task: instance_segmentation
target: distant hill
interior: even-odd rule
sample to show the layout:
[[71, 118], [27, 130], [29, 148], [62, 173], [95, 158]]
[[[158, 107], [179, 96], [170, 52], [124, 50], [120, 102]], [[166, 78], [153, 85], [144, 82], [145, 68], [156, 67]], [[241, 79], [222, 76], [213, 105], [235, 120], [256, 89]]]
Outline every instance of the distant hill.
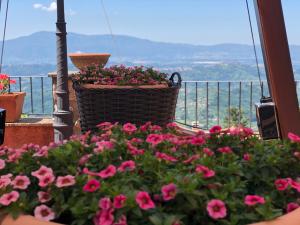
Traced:
[[[189, 62], [208, 61], [220, 61], [228, 63], [231, 62], [252, 63], [254, 58], [252, 46], [237, 44], [224, 44], [209, 46], [205, 46], [185, 44], [178, 44], [158, 42], [127, 36], [117, 35], [114, 42], [110, 35], [86, 35], [69, 33], [68, 38], [68, 52], [108, 52], [113, 54], [111, 61], [116, 62], [130, 62], [161, 63], [168, 64]], [[7, 41], [6, 45], [4, 62], [6, 65], [11, 64], [54, 64], [56, 61], [56, 38], [54, 33], [50, 32], [40, 32], [27, 36], [21, 37]], [[295, 62], [300, 64], [300, 46], [292, 46], [292, 56]]]

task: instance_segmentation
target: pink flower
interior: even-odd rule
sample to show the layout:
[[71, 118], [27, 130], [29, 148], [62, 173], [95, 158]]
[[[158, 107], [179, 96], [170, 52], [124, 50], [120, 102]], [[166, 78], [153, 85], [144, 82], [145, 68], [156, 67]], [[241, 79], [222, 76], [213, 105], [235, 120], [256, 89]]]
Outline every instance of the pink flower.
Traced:
[[11, 180], [12, 174], [8, 174], [6, 175], [2, 175], [0, 178], [0, 189], [5, 188], [9, 185], [11, 184]]
[[232, 153], [232, 149], [230, 147], [226, 146], [226, 147], [219, 148], [218, 151], [224, 154], [228, 154]]
[[100, 174], [97, 172], [92, 172], [91, 170], [90, 172], [88, 168], [84, 168], [82, 172], [84, 172], [82, 173], [90, 176], [97, 176]]
[[152, 125], [154, 126], [151, 126], [150, 130], [151, 132], [160, 131], [162, 130], [162, 127], [157, 125]]
[[196, 168], [196, 172], [199, 173], [203, 174], [203, 177], [206, 178], [214, 177], [215, 175], [215, 171], [211, 170], [207, 167], [202, 165], [198, 165]]
[[92, 156], [92, 154], [87, 154], [83, 156], [82, 156], [79, 161], [79, 165], [81, 165], [81, 166], [86, 164], [88, 161]]
[[42, 187], [46, 187], [53, 183], [55, 180], [55, 179], [54, 175], [49, 173], [50, 174], [46, 174], [45, 176], [39, 178], [39, 186]]
[[99, 172], [98, 176], [99, 176], [104, 179], [111, 177], [113, 177], [116, 173], [117, 170], [115, 166], [111, 165], [110, 164], [107, 168]]
[[114, 199], [114, 200], [113, 204], [114, 208], [119, 209], [124, 207], [127, 199], [128, 198], [124, 195], [123, 194], [116, 196]]
[[164, 186], [163, 186], [161, 190], [163, 198], [165, 201], [169, 201], [175, 198], [175, 197], [177, 193], [177, 188], [175, 184], [172, 183]]
[[208, 148], [204, 148], [203, 150], [204, 154], [205, 154], [210, 157], [214, 155], [214, 152]]
[[243, 155], [243, 159], [246, 161], [250, 161], [251, 159], [251, 155], [248, 153], [246, 153]]
[[178, 125], [177, 124], [173, 122], [174, 123], [169, 123], [165, 126], [170, 129], [178, 128]]
[[191, 144], [197, 146], [199, 146], [205, 144], [205, 139], [202, 137], [193, 137], [191, 140]]
[[97, 142], [96, 145], [97, 146], [94, 150], [95, 153], [100, 153], [104, 151], [105, 150], [110, 150], [114, 148], [114, 143], [110, 141], [99, 141], [101, 142]]
[[210, 217], [216, 220], [224, 218], [227, 216], [227, 209], [224, 202], [220, 200], [215, 199], [210, 201], [209, 201], [206, 208], [208, 213]]
[[37, 207], [36, 207], [34, 211], [34, 214], [35, 218], [45, 221], [50, 221], [55, 219], [55, 214], [52, 210], [52, 209], [45, 205], [41, 205]]
[[295, 134], [294, 134], [290, 132], [289, 134], [288, 132], [288, 138], [293, 142], [300, 143], [300, 137]]
[[39, 193], [38, 191], [38, 198], [41, 203], [45, 203], [50, 201], [52, 199], [50, 194], [47, 192], [40, 191]]
[[19, 197], [19, 193], [16, 191], [12, 191], [12, 192], [5, 194], [3, 194], [0, 198], [0, 204], [4, 205], [2, 206], [6, 206], [10, 205], [10, 204], [15, 202], [18, 201]]
[[142, 132], [146, 132], [151, 126], [151, 122], [148, 122], [146, 123], [140, 127], [140, 129]]
[[256, 195], [247, 195], [245, 198], [244, 203], [249, 206], [253, 206], [259, 204], [263, 204], [265, 203], [265, 199], [263, 197]]
[[208, 131], [212, 134], [218, 134], [222, 131], [222, 127], [217, 125], [218, 126], [214, 126]]
[[114, 214], [113, 216], [114, 209], [112, 208], [108, 210], [102, 210], [98, 213], [94, 219], [94, 224], [97, 225], [112, 225], [114, 221]]
[[47, 157], [48, 155], [49, 147], [47, 146], [43, 146], [42, 148], [38, 148], [36, 152], [33, 156], [36, 157]]
[[14, 189], [26, 190], [27, 188], [30, 184], [31, 183], [29, 178], [26, 176], [17, 176], [12, 182], [11, 184], [13, 185]]
[[288, 213], [289, 213], [300, 207], [299, 204], [292, 202], [293, 203], [289, 203], [287, 206], [287, 210], [286, 208], [287, 212]]
[[287, 178], [287, 179], [289, 183], [292, 188], [298, 190], [296, 191], [300, 192], [300, 183], [298, 183], [298, 182], [291, 179], [292, 178]]
[[118, 171], [122, 172], [129, 171], [133, 171], [135, 168], [135, 162], [131, 160], [127, 161], [126, 161], [122, 163], [118, 169]]
[[110, 210], [108, 209], [112, 208], [112, 203], [110, 199], [111, 198], [106, 197], [104, 198], [102, 198], [99, 202], [99, 208], [103, 209], [104, 210]]
[[4, 169], [6, 165], [5, 161], [1, 159], [0, 160], [0, 170]]
[[39, 179], [49, 174], [53, 175], [53, 171], [52, 169], [42, 165], [39, 170], [32, 172], [31, 175]]
[[83, 190], [86, 192], [93, 192], [97, 191], [100, 187], [100, 182], [94, 179], [93, 179], [89, 181], [84, 185]]
[[137, 131], [137, 127], [134, 125], [130, 123], [127, 123], [123, 125], [123, 132], [127, 133], [128, 134], [132, 134]]
[[146, 139], [146, 142], [152, 144], [152, 146], [155, 146], [159, 144], [164, 141], [164, 139], [162, 135], [158, 134], [149, 134]]
[[277, 179], [275, 182], [276, 189], [280, 191], [283, 191], [287, 189], [289, 185], [289, 180], [287, 179]]
[[155, 204], [154, 203], [147, 192], [141, 191], [142, 192], [138, 192], [135, 199], [137, 203], [141, 209], [146, 210], [150, 209], [155, 208]]
[[68, 176], [60, 176], [57, 178], [56, 185], [58, 188], [67, 187], [75, 185], [76, 181], [75, 182], [75, 177], [70, 175], [66, 175]]
[[192, 156], [191, 157], [184, 161], [182, 162], [185, 164], [189, 164], [200, 158], [200, 156], [201, 155], [197, 154]]
[[177, 162], [178, 160], [174, 157], [164, 153], [158, 152], [156, 152], [155, 156], [157, 157], [155, 158], [166, 160], [164, 161], [173, 162]]

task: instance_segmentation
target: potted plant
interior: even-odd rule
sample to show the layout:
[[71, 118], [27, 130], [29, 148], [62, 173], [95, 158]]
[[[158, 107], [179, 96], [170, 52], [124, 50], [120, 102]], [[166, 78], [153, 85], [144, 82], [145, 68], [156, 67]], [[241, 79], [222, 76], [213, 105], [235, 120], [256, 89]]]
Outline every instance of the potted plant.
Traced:
[[6, 109], [6, 122], [15, 122], [19, 120], [21, 116], [24, 100], [26, 93], [22, 92], [15, 92], [11, 93], [10, 90], [10, 85], [16, 83], [16, 81], [9, 78], [9, 76], [5, 74], [0, 74], [0, 108], [2, 108]]
[[[0, 148], [0, 213], [5, 216], [0, 225], [46, 225], [51, 223], [39, 222], [38, 220], [63, 224], [110, 225], [143, 224], [147, 225], [238, 224], [247, 224], [269, 220], [268, 225], [293, 225], [299, 223], [299, 199], [300, 137], [290, 134], [292, 141], [275, 141], [265, 142], [257, 138], [250, 129], [241, 127], [224, 131], [219, 127], [213, 127], [208, 134], [202, 132], [192, 135], [183, 134], [174, 124], [168, 124], [165, 128], [148, 123], [139, 127], [129, 123], [122, 125], [103, 123], [98, 126], [100, 130], [96, 133], [89, 132], [83, 135], [72, 137], [69, 141], [42, 147], [30, 144], [20, 149]], [[276, 220], [276, 218], [290, 212], [291, 213]], [[35, 218], [22, 215], [33, 215]]]
[[[150, 121], [159, 125], [166, 125], [174, 120], [178, 93], [181, 86], [181, 78], [179, 73], [174, 73], [168, 80], [167, 75], [151, 68], [137, 67], [114, 66], [107, 68], [103, 68], [102, 65], [91, 65], [80, 71], [80, 73], [73, 76], [74, 89], [76, 93], [82, 131], [94, 130], [99, 123], [108, 121], [113, 123], [116, 122], [123, 124], [130, 122], [140, 125]], [[173, 81], [176, 75], [179, 82]]]

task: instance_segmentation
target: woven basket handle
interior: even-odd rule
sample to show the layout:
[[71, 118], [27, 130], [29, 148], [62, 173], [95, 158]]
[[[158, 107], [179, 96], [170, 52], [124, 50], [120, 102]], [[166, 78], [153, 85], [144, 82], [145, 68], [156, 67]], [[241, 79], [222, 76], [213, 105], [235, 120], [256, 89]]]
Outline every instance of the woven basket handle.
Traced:
[[[182, 79], [180, 73], [176, 72], [172, 74], [169, 80], [171, 81], [172, 86], [176, 86], [181, 87]], [[177, 76], [177, 82], [174, 81], [175, 76]]]

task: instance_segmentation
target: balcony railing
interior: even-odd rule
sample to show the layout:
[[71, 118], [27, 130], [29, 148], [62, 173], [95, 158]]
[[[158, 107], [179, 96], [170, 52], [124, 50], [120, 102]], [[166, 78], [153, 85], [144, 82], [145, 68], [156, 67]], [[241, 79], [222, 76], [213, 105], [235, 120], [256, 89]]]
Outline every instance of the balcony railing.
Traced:
[[[179, 95], [176, 114], [176, 121], [183, 125], [205, 129], [217, 124], [227, 127], [241, 123], [255, 129], [256, 125], [255, 109], [254, 104], [260, 100], [260, 90], [258, 81], [184, 81], [181, 89]], [[17, 85], [11, 86], [11, 91], [23, 91], [27, 93], [23, 110], [23, 114], [30, 116], [51, 116], [53, 112], [52, 79], [45, 76], [24, 76], [20, 77], [11, 77], [17, 80]], [[267, 83], [264, 80], [263, 85], [265, 92], [268, 92]], [[298, 81], [296, 81], [298, 94], [299, 92]]]

